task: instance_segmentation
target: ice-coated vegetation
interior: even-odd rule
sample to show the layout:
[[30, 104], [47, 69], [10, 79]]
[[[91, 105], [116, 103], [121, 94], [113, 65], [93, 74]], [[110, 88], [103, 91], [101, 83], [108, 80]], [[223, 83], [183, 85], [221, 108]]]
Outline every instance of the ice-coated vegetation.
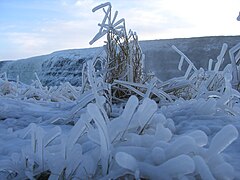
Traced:
[[174, 78], [167, 81], [162, 81], [153, 75], [143, 73], [144, 56], [139, 45], [137, 35], [131, 31], [127, 34], [124, 19], [117, 20], [117, 12], [112, 16], [111, 3], [104, 3], [94, 8], [93, 12], [102, 9], [105, 14], [98, 33], [90, 43], [94, 42], [106, 35], [108, 39], [103, 51], [82, 65], [82, 72], [81, 87], [76, 87], [67, 82], [55, 87], [43, 86], [36, 72], [35, 79], [31, 85], [22, 84], [17, 77], [16, 81], [9, 81], [6, 73], [0, 74], [0, 179], [126, 179], [236, 179], [240, 177], [240, 157], [239, 148], [240, 142], [238, 137], [240, 126], [240, 99], [239, 86], [240, 78], [239, 74], [240, 45], [238, 44], [228, 51], [232, 62], [225, 67], [220, 68], [224, 60], [224, 56], [228, 50], [228, 44], [224, 43], [215, 64], [210, 59], [208, 68], [197, 68], [186, 55], [173, 45], [172, 48], [181, 56], [178, 68], [180, 71], [185, 63], [188, 67], [183, 77]]
[[[236, 175], [232, 166], [225, 158], [223, 152], [238, 136], [238, 130], [231, 124], [225, 126], [217, 132], [213, 132], [213, 137], [207, 135], [208, 131], [200, 130], [191, 130], [182, 134], [177, 134], [178, 128], [171, 118], [166, 118], [161, 109], [159, 109], [156, 102], [148, 98], [140, 102], [136, 96], [131, 96], [127, 102], [124, 109], [119, 106], [115, 108], [114, 112], [117, 117], [109, 119], [104, 117], [104, 112], [100, 109], [96, 103], [89, 103], [86, 108], [73, 126], [69, 126], [64, 125], [64, 121], [58, 122], [59, 125], [46, 124], [46, 120], [50, 119], [53, 114], [62, 111], [68, 111], [69, 107], [58, 107], [54, 104], [43, 102], [18, 101], [18, 106], [7, 98], [2, 98], [5, 105], [5, 109], [11, 108], [12, 112], [5, 115], [5, 119], [1, 125], [4, 131], [1, 131], [1, 162], [0, 160], [1, 177], [8, 178], [30, 179], [37, 178], [41, 179], [45, 176], [49, 176], [49, 179], [56, 179], [60, 178], [69, 179], [85, 179], [94, 178], [115, 179], [120, 177], [157, 179], [188, 178], [192, 177], [205, 179], [221, 179], [224, 174], [225, 179], [233, 179]], [[17, 118], [19, 111], [18, 107], [21, 107], [24, 111], [22, 117]], [[194, 121], [193, 117], [188, 120], [186, 115], [183, 122]], [[49, 112], [49, 115], [42, 119], [42, 114]], [[213, 115], [205, 115], [210, 122]], [[27, 122], [36, 122], [31, 124], [27, 126]], [[15, 128], [11, 128], [13, 124], [16, 124]], [[20, 121], [27, 121], [25, 124]], [[195, 104], [195, 108], [199, 104]]]

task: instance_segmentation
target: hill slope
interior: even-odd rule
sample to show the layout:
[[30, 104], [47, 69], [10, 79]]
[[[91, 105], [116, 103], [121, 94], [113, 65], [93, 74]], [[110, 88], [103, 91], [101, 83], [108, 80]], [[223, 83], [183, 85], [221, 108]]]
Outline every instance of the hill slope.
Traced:
[[[139, 42], [146, 57], [145, 64], [145, 72], [153, 71], [161, 80], [166, 80], [174, 77], [183, 75], [183, 72], [178, 71], [177, 67], [180, 56], [170, 47], [173, 45], [186, 54], [195, 65], [198, 68], [202, 67], [207, 68], [209, 59], [212, 58], [215, 63], [217, 57], [220, 52], [223, 43], [227, 43], [230, 48], [240, 42], [240, 36], [218, 36], [214, 37], [181, 38], [177, 39], [153, 40]], [[0, 73], [7, 72], [9, 79], [15, 80], [17, 75], [19, 75], [21, 81], [29, 84], [34, 77], [34, 73], [36, 71], [44, 85], [57, 85], [61, 82], [69, 81], [72, 85], [80, 85], [81, 81], [80, 78], [81, 76], [82, 62], [92, 58], [97, 52], [101, 51], [101, 48], [89, 48], [87, 49], [80, 49], [59, 51], [48, 55], [40, 56], [14, 61], [4, 61], [0, 62]], [[230, 63], [229, 56], [230, 55], [226, 54], [224, 63]]]

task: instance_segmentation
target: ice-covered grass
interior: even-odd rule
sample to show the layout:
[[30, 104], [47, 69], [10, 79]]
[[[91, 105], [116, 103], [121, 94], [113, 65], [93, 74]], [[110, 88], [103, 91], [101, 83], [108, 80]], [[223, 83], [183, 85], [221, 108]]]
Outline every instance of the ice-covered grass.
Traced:
[[[238, 132], [240, 128], [239, 116], [233, 116], [215, 107], [210, 110], [201, 106], [208, 105], [206, 100], [178, 100], [168, 106], [158, 107], [154, 100], [146, 99], [140, 102], [136, 96], [131, 96], [124, 108], [119, 104], [114, 107], [113, 112], [117, 117], [106, 120], [97, 105], [93, 103], [82, 110], [81, 116], [74, 125], [65, 125], [60, 122], [56, 125], [51, 124], [48, 120], [60, 113], [66, 113], [75, 103], [66, 103], [26, 100], [18, 100], [1, 96], [1, 115], [0, 130], [1, 134], [0, 143], [0, 178], [39, 178], [50, 175], [49, 179], [55, 179], [59, 177], [87, 179], [88, 178], [103, 179], [126, 177], [130, 178], [169, 179], [173, 178], [182, 179], [196, 178], [209, 179], [229, 179], [238, 178], [240, 174], [240, 160]], [[238, 103], [235, 108], [240, 108]]]
[[[53, 87], [44, 87], [35, 72], [35, 80], [30, 86], [20, 82], [18, 76], [16, 82], [9, 81], [6, 73], [0, 74], [0, 179], [123, 179], [211, 179], [238, 179], [240, 175], [240, 163], [239, 138], [240, 120], [239, 65], [239, 44], [229, 50], [232, 63], [220, 71], [228, 45], [224, 44], [213, 68], [213, 61], [209, 60], [208, 70], [197, 69], [190, 59], [176, 47], [171, 46], [181, 57], [178, 67], [180, 71], [184, 62], [188, 66], [183, 77], [174, 79], [164, 82], [150, 75], [145, 75], [140, 71], [136, 71], [141, 74], [134, 74], [134, 62], [141, 71], [142, 52], [135, 33], [133, 40], [125, 39], [116, 43], [127, 50], [132, 43], [139, 51], [123, 51], [125, 55], [120, 57], [121, 53], [112, 59], [97, 56], [83, 64], [82, 87], [74, 87], [69, 82]], [[92, 43], [106, 34], [108, 35], [108, 44], [111, 50], [107, 52], [107, 56], [119, 52], [118, 46], [110, 45], [113, 39], [109, 36], [112, 32], [116, 41], [123, 36], [127, 39], [124, 19], [115, 22], [118, 13], [116, 12], [111, 20], [111, 3], [106, 3], [95, 7], [92, 12], [103, 8], [105, 16], [100, 26], [99, 32], [90, 43]], [[124, 74], [120, 73], [110, 81], [106, 78], [108, 73], [119, 66], [119, 62], [128, 64], [123, 70]], [[112, 61], [116, 61], [116, 65], [108, 66]], [[97, 69], [98, 62], [101, 66]]]
[[[127, 87], [134, 92], [139, 92], [138, 96], [131, 96], [127, 99], [112, 105], [110, 101], [112, 94], [107, 94], [110, 84], [103, 83], [103, 78], [96, 76], [97, 72], [93, 65], [94, 60], [87, 62], [86, 75], [87, 82], [85, 92], [82, 88], [71, 86], [68, 82], [56, 87], [43, 87], [36, 73], [36, 80], [30, 85], [24, 84], [17, 80], [16, 82], [8, 81], [7, 74], [2, 74], [0, 81], [0, 133], [0, 178], [5, 179], [40, 179], [44, 178], [55, 179], [115, 179], [119, 178], [172, 179], [237, 179], [240, 174], [239, 164], [240, 160], [238, 132], [240, 128], [239, 118], [240, 114], [239, 92], [231, 87], [231, 67], [227, 66], [223, 71], [195, 69], [193, 73], [186, 71], [184, 78], [177, 78], [164, 82], [154, 79], [145, 84], [139, 84], [147, 90], [140, 92], [133, 88], [129, 82]], [[160, 93], [159, 98], [156, 102], [151, 98], [151, 93]], [[168, 95], [172, 101], [164, 100]]]
[[[81, 87], [73, 87], [68, 82], [55, 87], [43, 87], [36, 73], [36, 80], [30, 85], [24, 84], [17, 80], [16, 82], [9, 81], [6, 74], [1, 74], [0, 85], [0, 138], [0, 178], [5, 179], [40, 179], [44, 178], [55, 179], [114, 179], [121, 178], [138, 179], [142, 178], [151, 179], [238, 179], [240, 175], [240, 157], [238, 133], [240, 129], [240, 118], [239, 92], [231, 87], [231, 66], [226, 66], [222, 72], [217, 69], [212, 70], [210, 62], [208, 70], [192, 68], [190, 60], [186, 60], [191, 69], [187, 70], [184, 77], [172, 79], [166, 82], [159, 81], [154, 78], [149, 82], [138, 85], [147, 90], [138, 91], [132, 87], [129, 81], [127, 87], [138, 95], [130, 97], [115, 104], [111, 104], [110, 99], [113, 94], [106, 94], [111, 84], [106, 84], [101, 76], [96, 76], [97, 72], [93, 65], [94, 61], [88, 61], [86, 71], [87, 87], [84, 92]], [[159, 98], [155, 102], [152, 94], [160, 93]], [[166, 97], [170, 96], [171, 101], [166, 101]], [[179, 50], [181, 57], [186, 58]]]

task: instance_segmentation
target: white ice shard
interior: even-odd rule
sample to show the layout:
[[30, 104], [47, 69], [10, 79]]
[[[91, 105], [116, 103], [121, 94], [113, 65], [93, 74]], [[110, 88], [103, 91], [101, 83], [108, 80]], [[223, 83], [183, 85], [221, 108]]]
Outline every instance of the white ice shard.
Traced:
[[131, 120], [135, 112], [137, 107], [138, 107], [139, 102], [137, 97], [135, 96], [131, 96], [128, 100], [123, 112], [119, 117], [114, 119], [110, 122], [108, 127], [109, 131], [109, 136], [110, 134], [111, 141], [116, 141], [120, 139], [124, 134], [127, 130]]
[[213, 137], [213, 138], [208, 151], [208, 155], [210, 158], [213, 154], [217, 154], [220, 153], [227, 147], [235, 140], [237, 139], [238, 135], [238, 130], [232, 125], [228, 125], [224, 127]]
[[209, 168], [204, 159], [200, 156], [195, 156], [194, 158], [193, 156], [193, 161], [194, 159], [196, 169], [195, 170], [201, 177], [201, 179], [211, 180], [215, 180], [215, 179], [212, 174]]
[[96, 104], [89, 104], [88, 103], [87, 110], [89, 114], [93, 119], [97, 126], [99, 133], [100, 137], [101, 149], [101, 161], [103, 174], [107, 174], [107, 171], [109, 164], [108, 164], [110, 160], [110, 153], [111, 145], [109, 137], [108, 130], [106, 124], [106, 123], [103, 116], [98, 107]]
[[134, 173], [135, 179], [140, 179], [139, 177], [139, 173], [140, 173], [138, 168], [138, 164], [135, 158], [132, 156], [124, 152], [118, 152], [117, 154], [116, 152], [115, 158], [116, 162], [122, 167], [129, 170]]
[[172, 138], [172, 133], [169, 129], [164, 127], [160, 122], [159, 124], [157, 124], [156, 130], [155, 134], [156, 140], [159, 140], [167, 142]]
[[151, 120], [153, 115], [157, 110], [157, 105], [155, 101], [148, 98], [145, 98], [143, 101], [143, 102], [138, 108], [137, 112], [134, 114], [133, 119], [130, 125], [130, 126], [135, 127], [140, 125], [140, 128], [138, 130], [138, 134], [141, 134], [143, 131], [145, 127]]
[[152, 150], [151, 155], [150, 155], [154, 164], [156, 165], [160, 165], [162, 163], [166, 160], [166, 157], [164, 149], [159, 147], [154, 147]]
[[171, 143], [169, 147], [166, 148], [166, 154], [167, 158], [172, 158], [182, 154], [195, 153], [197, 153], [198, 149], [198, 148], [195, 141], [192, 137], [188, 136], [183, 136], [178, 138], [173, 142]]
[[226, 163], [223, 163], [216, 166], [216, 167], [212, 169], [213, 173], [217, 180], [218, 179], [224, 180], [227, 179], [225, 180], [229, 179], [228, 180], [234, 179], [235, 175], [234, 173], [235, 173], [233, 168], [230, 164]]
[[158, 166], [154, 166], [143, 162], [139, 162], [138, 164], [140, 172], [140, 174], [144, 176], [144, 177], [148, 177], [150, 179], [172, 179], [186, 175], [194, 172], [195, 168], [195, 166], [194, 162], [191, 157], [190, 157], [187, 155], [179, 155], [179, 156], [172, 158], [162, 164]]
[[205, 132], [204, 132], [200, 130], [196, 130], [192, 132], [187, 135], [191, 137], [194, 139], [198, 146], [202, 147], [206, 145], [207, 145], [208, 141], [208, 137]]
[[136, 159], [132, 156], [131, 155], [124, 152], [117, 152], [115, 156], [115, 159], [118, 164], [122, 167], [131, 171], [134, 172], [138, 169], [138, 165]]

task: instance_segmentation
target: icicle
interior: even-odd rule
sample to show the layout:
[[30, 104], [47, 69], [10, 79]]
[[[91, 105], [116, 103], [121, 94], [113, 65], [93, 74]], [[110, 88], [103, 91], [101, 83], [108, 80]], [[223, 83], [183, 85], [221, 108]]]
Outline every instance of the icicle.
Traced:
[[175, 47], [177, 46], [172, 45], [172, 48], [182, 56], [183, 56], [186, 61], [187, 61], [190, 66], [191, 64], [195, 72], [196, 70], [197, 72], [197, 69], [188, 57], [181, 52], [180, 50]]
[[41, 90], [43, 90], [43, 87], [41, 82], [36, 72], [34, 74], [37, 80], [38, 85]]
[[180, 71], [183, 63], [183, 59], [184, 60], [188, 63], [188, 67], [186, 72], [185, 73], [184, 78], [187, 79], [192, 69], [195, 71], [193, 72], [197, 72], [197, 69], [188, 57], [182, 53], [179, 49], [176, 48], [176, 46], [172, 45], [172, 47], [177, 53], [181, 55], [181, 57], [178, 67], [178, 68]]
[[184, 78], [187, 79], [193, 67], [191, 66], [193, 65], [189, 65], [186, 72], [185, 73]]
[[193, 159], [195, 163], [196, 169], [195, 171], [201, 176], [201, 179], [211, 180], [215, 180], [215, 179], [212, 174], [208, 166], [205, 161], [202, 157], [197, 155], [198, 156], [194, 156]]
[[217, 62], [214, 69], [215, 72], [218, 72], [220, 67], [224, 60], [224, 56], [227, 50], [228, 46], [225, 42], [222, 47], [221, 51], [218, 57], [217, 58], [218, 61]]
[[133, 172], [136, 172], [138, 169], [138, 165], [136, 159], [132, 156], [131, 155], [124, 152], [117, 152], [115, 156], [115, 159], [116, 161], [120, 166]]
[[118, 14], [118, 11], [115, 11], [115, 13], [113, 19], [111, 23], [114, 24]]
[[111, 7], [111, 3], [110, 2], [106, 2], [106, 3], [101, 4], [92, 9], [92, 12], [94, 12], [98, 10], [107, 6]]
[[60, 127], [58, 126], [55, 127], [50, 130], [50, 132], [49, 132], [44, 136], [43, 140], [44, 144], [44, 147], [46, 147], [57, 137], [61, 135], [62, 131]]
[[117, 22], [113, 24], [114, 27], [117, 26], [122, 23], [125, 22], [125, 19], [123, 18], [117, 21]]
[[111, 144], [110, 142], [108, 130], [105, 122], [104, 118], [101, 113], [97, 106], [94, 104], [90, 104], [87, 106], [87, 110], [89, 114], [94, 120], [97, 126], [99, 132], [101, 145], [101, 159], [103, 175], [106, 175], [108, 171], [110, 158]]
[[237, 66], [236, 60], [234, 54], [240, 50], [240, 43], [239, 43], [233, 47], [229, 50], [230, 60], [231, 60], [232, 70], [233, 77], [232, 82], [233, 88], [235, 88], [236, 89], [238, 85], [240, 80], [238, 78], [239, 76]]
[[211, 59], [209, 59], [208, 67], [208, 71], [211, 71], [212, 70], [212, 66], [213, 60]]
[[179, 63], [178, 68], [181, 72], [182, 68], [183, 62], [184, 61], [184, 57], [182, 55]]
[[213, 138], [208, 151], [208, 155], [210, 158], [213, 154], [217, 154], [220, 153], [235, 140], [237, 139], [238, 135], [238, 130], [232, 125], [228, 125], [224, 127], [213, 137]]

